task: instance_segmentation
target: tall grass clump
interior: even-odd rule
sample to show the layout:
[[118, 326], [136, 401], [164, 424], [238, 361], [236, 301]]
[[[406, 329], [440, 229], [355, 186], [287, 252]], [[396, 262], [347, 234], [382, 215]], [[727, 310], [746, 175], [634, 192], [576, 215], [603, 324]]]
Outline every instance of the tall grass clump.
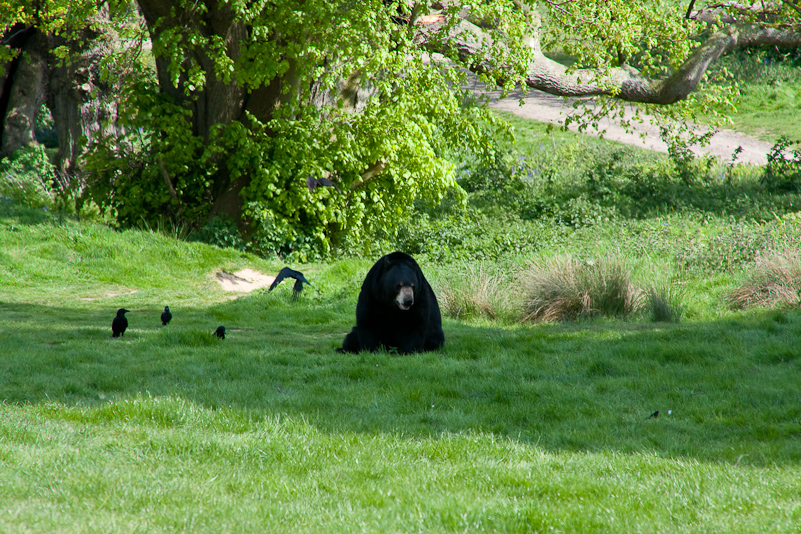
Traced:
[[484, 262], [472, 263], [464, 262], [437, 281], [437, 293], [439, 304], [446, 315], [454, 318], [485, 317], [491, 319], [511, 318], [513, 314], [510, 292], [503, 279], [503, 272], [494, 272], [490, 264]]
[[669, 282], [664, 283], [655, 283], [646, 288], [644, 293], [645, 307], [650, 316], [651, 321], [658, 322], [679, 323], [684, 310], [682, 300], [685, 292], [678, 286]]
[[541, 263], [530, 263], [530, 268], [524, 275], [525, 294], [523, 321], [561, 321], [594, 316], [603, 316], [616, 317], [628, 315], [638, 309], [643, 293], [632, 284], [630, 272], [618, 259], [607, 259], [583, 262], [568, 258], [546, 260]]
[[742, 309], [754, 306], [767, 306], [785, 308], [798, 306], [801, 289], [801, 256], [797, 248], [788, 247], [771, 251], [758, 257], [753, 268], [750, 273], [749, 280], [732, 291], [727, 298], [728, 302], [733, 308]]

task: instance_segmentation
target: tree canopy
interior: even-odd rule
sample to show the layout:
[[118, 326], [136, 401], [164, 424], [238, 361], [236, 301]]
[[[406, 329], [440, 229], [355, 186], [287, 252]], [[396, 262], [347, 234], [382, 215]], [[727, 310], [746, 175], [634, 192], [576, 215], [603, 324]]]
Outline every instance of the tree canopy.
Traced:
[[[57, 120], [62, 169], [72, 177], [72, 184], [125, 225], [168, 218], [199, 226], [216, 217], [234, 224], [255, 251], [316, 253], [354, 246], [380, 231], [389, 232], [411, 212], [414, 199], [438, 200], [454, 184], [454, 163], [465, 157], [488, 158], [495, 138], [509, 134], [504, 125], [463, 89], [466, 70], [507, 89], [520, 86], [567, 96], [604, 96], [610, 101], [650, 105], [669, 113], [682, 113], [681, 103], [699, 92], [709, 66], [722, 55], [742, 46], [801, 46], [801, 9], [790, 0], [742, 4], [616, 0], [425, 2], [376, 0], [228, 1], [151, 0], [95, 2], [87, 0], [0, 0], [4, 29], [2, 110], [6, 119], [2, 133], [5, 153], [30, 140], [31, 121], [44, 102]], [[38, 88], [39, 97], [23, 99], [22, 80]], [[573, 59], [567, 66], [545, 54], [556, 49]]]

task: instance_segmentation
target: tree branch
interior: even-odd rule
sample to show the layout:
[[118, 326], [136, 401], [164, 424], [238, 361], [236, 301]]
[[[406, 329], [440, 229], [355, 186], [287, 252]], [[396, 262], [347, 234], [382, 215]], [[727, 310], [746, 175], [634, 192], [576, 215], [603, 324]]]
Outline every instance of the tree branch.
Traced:
[[801, 7], [799, 7], [796, 3], [791, 1], [792, 0], [782, 0], [783, 2], [784, 3], [801, 15]]
[[691, 0], [691, 1], [688, 7], [685, 17], [686, 19], [690, 19], [691, 17], [692, 11], [695, 4], [696, 0]]
[[165, 165], [160, 155], [157, 159], [158, 165], [168, 189], [170, 195], [175, 201], [180, 202], [169, 175]]
[[[528, 67], [525, 82], [528, 87], [559, 96], [580, 97], [607, 95], [631, 102], [668, 105], [687, 98], [697, 87], [709, 66], [722, 55], [739, 48], [772, 46], [791, 47], [801, 47], [801, 25], [781, 26], [744, 23], [725, 26], [714, 33], [688, 57], [684, 64], [665, 79], [650, 79], [635, 69], [627, 66], [602, 71], [595, 69], [578, 69], [573, 71], [543, 55], [536, 35], [528, 40], [535, 57]], [[493, 64], [492, 59], [481, 62], [472, 61], [485, 47], [488, 37], [480, 28], [465, 20], [461, 20], [452, 27], [448, 36], [437, 34], [444, 26], [439, 24], [423, 28], [418, 38], [423, 46], [429, 50], [447, 55], [456, 52], [461, 60], [473, 71], [478, 73], [498, 70], [511, 72], [511, 66]]]
[[360, 177], [360, 181], [354, 183], [350, 186], [350, 190], [353, 191], [357, 189], [363, 185], [368, 181], [385, 169], [387, 161], [379, 160], [370, 166]]

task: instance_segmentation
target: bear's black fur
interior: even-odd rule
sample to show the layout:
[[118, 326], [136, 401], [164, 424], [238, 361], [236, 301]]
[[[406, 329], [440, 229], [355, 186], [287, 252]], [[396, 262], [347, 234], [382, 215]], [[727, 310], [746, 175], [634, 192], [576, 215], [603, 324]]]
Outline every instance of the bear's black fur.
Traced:
[[444, 342], [440, 311], [436, 297], [417, 262], [409, 254], [394, 252], [379, 259], [367, 274], [359, 294], [356, 312], [356, 325], [345, 338], [340, 352], [374, 351], [380, 347], [397, 349], [399, 353], [407, 354], [415, 352], [435, 350], [443, 346]]

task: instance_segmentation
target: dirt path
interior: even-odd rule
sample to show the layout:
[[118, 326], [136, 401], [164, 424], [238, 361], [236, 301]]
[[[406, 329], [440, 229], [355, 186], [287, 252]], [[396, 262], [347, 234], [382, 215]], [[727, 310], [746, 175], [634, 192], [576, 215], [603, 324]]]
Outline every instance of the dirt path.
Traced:
[[[514, 92], [504, 99], [500, 99], [500, 91], [487, 89], [485, 85], [473, 78], [468, 87], [477, 93], [482, 93], [490, 97], [490, 106], [496, 109], [507, 111], [526, 118], [560, 125], [569, 114], [574, 111], [569, 100], [531, 89], [524, 97], [521, 92]], [[768, 161], [766, 156], [772, 145], [731, 130], [721, 130], [712, 137], [710, 144], [704, 147], [693, 147], [696, 154], [711, 154], [729, 162], [738, 146], [743, 148], [736, 161], [741, 162], [763, 165]], [[651, 125], [647, 118], [644, 124], [635, 123], [636, 133], [626, 132], [619, 122], [612, 119], [605, 119], [599, 124], [599, 128], [606, 131], [603, 138], [667, 153], [667, 146], [659, 137], [657, 128]], [[589, 129], [584, 132], [593, 135], [599, 135], [595, 130]], [[524, 98], [524, 106], [519, 106], [520, 97]], [[570, 129], [576, 131], [576, 127], [571, 125]]]

